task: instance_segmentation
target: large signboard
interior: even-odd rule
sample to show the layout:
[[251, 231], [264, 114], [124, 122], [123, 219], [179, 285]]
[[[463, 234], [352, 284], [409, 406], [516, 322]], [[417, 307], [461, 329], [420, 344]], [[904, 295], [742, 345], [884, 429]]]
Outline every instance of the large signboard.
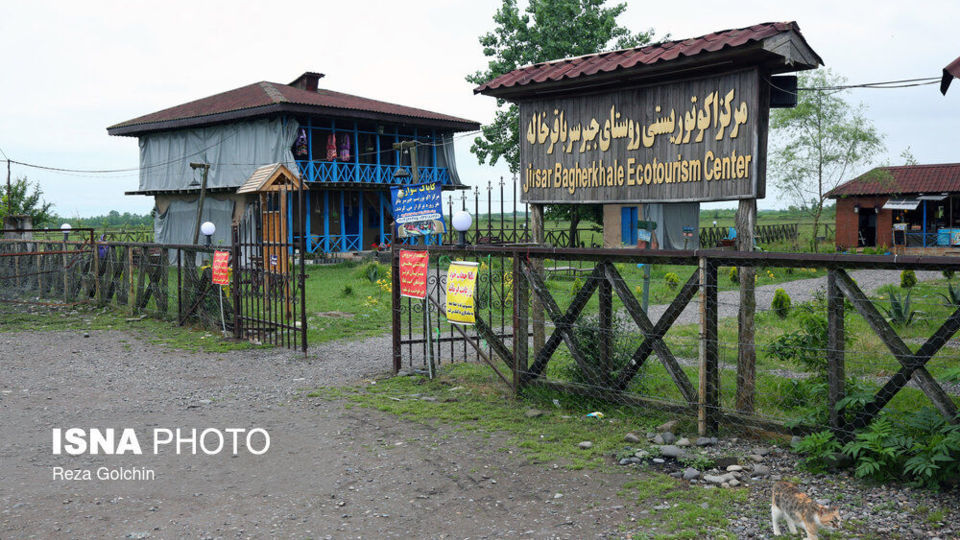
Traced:
[[758, 147], [760, 118], [759, 79], [756, 69], [679, 82], [570, 97], [528, 100], [520, 102], [521, 185], [523, 202], [537, 203], [662, 202], [716, 201], [763, 197], [764, 187], [758, 180], [758, 162], [763, 160]]
[[445, 230], [442, 213], [441, 185], [437, 182], [391, 187], [391, 198], [393, 214], [397, 224], [399, 237], [404, 238], [444, 233]]

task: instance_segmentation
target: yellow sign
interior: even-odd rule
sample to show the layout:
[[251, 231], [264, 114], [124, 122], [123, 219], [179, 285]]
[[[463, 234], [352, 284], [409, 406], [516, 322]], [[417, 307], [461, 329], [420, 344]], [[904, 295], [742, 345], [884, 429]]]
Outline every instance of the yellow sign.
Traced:
[[446, 316], [450, 323], [469, 325], [475, 324], [475, 317], [473, 296], [478, 270], [478, 263], [461, 261], [455, 261], [450, 264], [447, 276], [446, 303]]

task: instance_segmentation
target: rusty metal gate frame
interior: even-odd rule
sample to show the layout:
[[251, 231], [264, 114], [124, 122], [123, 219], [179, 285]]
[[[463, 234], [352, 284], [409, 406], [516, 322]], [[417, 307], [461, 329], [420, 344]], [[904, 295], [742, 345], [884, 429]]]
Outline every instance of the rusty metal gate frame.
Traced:
[[255, 339], [261, 343], [267, 343], [292, 349], [300, 349], [305, 355], [308, 348], [304, 258], [306, 234], [302, 231], [297, 235], [293, 235], [291, 213], [296, 207], [296, 214], [303, 217], [304, 203], [304, 189], [282, 186], [276, 191], [270, 192], [267, 197], [275, 196], [279, 208], [285, 208], [286, 212], [277, 211], [277, 218], [266, 224], [260, 197], [255, 200], [252, 220], [243, 220], [233, 226], [231, 255], [233, 272], [232, 283], [235, 302], [234, 321], [235, 337], [239, 339]]

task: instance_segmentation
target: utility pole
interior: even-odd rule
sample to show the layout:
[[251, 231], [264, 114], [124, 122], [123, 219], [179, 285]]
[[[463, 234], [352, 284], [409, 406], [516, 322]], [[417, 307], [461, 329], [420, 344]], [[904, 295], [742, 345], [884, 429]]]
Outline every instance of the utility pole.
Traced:
[[12, 215], [12, 197], [11, 174], [11, 163], [8, 157], [7, 162], [7, 184], [6, 182], [7, 190], [7, 215]]
[[203, 168], [203, 174], [200, 189], [201, 187], [196, 217], [195, 227], [192, 244], [196, 245], [198, 243], [202, 212], [205, 198], [208, 174], [210, 165], [205, 163], [190, 163], [190, 167], [195, 170]]

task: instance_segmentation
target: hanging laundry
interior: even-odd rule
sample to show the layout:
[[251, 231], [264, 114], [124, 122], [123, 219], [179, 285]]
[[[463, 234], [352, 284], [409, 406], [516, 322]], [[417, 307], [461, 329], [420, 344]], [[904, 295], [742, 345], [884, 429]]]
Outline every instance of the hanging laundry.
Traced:
[[338, 148], [339, 148], [339, 159], [342, 161], [350, 161], [350, 154], [351, 146], [350, 137], [347, 133], [341, 136]]
[[326, 146], [326, 161], [336, 161], [337, 157], [337, 153], [336, 136], [332, 133], [328, 136]]
[[308, 149], [307, 136], [305, 130], [301, 128], [298, 136], [295, 142], [294, 147], [294, 153], [297, 158], [307, 158], [309, 150]]

